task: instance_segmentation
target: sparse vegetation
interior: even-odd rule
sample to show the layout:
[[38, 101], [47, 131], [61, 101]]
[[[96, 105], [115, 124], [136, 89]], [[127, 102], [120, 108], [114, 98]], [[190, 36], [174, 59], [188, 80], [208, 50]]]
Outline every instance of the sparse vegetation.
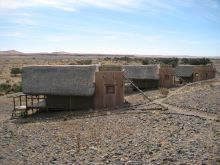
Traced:
[[110, 61], [112, 59], [109, 57], [105, 57], [104, 60], [106, 61]]
[[15, 77], [19, 74], [21, 74], [21, 69], [19, 68], [12, 68], [11, 71], [11, 75], [15, 76]]
[[7, 83], [4, 83], [0, 84], [0, 92], [4, 93], [8, 94], [7, 93], [13, 92], [17, 93], [15, 92], [20, 92], [21, 90], [21, 83], [15, 84], [12, 85], [6, 82]]
[[132, 60], [132, 58], [127, 56], [123, 56], [125, 57], [115, 57], [114, 56], [113, 61], [120, 61], [131, 62]]
[[177, 58], [154, 58], [148, 59], [150, 58], [144, 58], [143, 60], [142, 58], [142, 63], [143, 65], [154, 64], [161, 64], [163, 66], [167, 66], [176, 67], [178, 65], [179, 59]]
[[206, 65], [212, 62], [210, 60], [209, 58], [182, 58], [181, 61], [182, 64], [197, 65]]
[[179, 59], [177, 58], [161, 58], [157, 60], [160, 64], [164, 64], [167, 65], [174, 67], [176, 67], [178, 64]]
[[160, 88], [159, 91], [160, 94], [166, 96], [169, 94], [169, 90], [166, 88]]
[[7, 93], [11, 91], [11, 85], [7, 83], [4, 83], [0, 84], [0, 92], [2, 92]]
[[92, 60], [77, 60], [77, 61], [69, 63], [69, 65], [88, 65], [92, 64]]
[[149, 59], [145, 58], [142, 60], [142, 65], [148, 65], [149, 63]]

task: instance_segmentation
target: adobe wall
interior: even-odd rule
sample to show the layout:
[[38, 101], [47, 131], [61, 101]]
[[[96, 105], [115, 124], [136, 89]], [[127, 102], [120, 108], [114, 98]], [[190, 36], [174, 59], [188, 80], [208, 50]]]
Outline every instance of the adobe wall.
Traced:
[[164, 87], [169, 88], [174, 86], [175, 84], [175, 72], [173, 68], [160, 68], [159, 71], [159, 78], [160, 76], [159, 85], [160, 87]]
[[123, 105], [124, 101], [124, 79], [123, 75], [124, 73], [119, 71], [113, 72], [115, 71], [101, 71], [95, 73], [95, 87], [94, 104], [94, 108], [98, 109], [101, 108], [111, 108], [111, 107]]
[[215, 70], [216, 69], [211, 66], [203, 66], [205, 67], [197, 66], [199, 67], [195, 67], [193, 70], [193, 79], [194, 83], [196, 81], [200, 81], [210, 79], [215, 78], [215, 72], [216, 74]]

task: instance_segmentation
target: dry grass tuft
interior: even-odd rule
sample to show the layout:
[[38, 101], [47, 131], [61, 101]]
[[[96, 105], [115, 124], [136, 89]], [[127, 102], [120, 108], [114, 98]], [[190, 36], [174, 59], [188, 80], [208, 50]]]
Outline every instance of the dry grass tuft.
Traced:
[[169, 90], [166, 88], [160, 88], [159, 91], [160, 94], [166, 96], [169, 94]]

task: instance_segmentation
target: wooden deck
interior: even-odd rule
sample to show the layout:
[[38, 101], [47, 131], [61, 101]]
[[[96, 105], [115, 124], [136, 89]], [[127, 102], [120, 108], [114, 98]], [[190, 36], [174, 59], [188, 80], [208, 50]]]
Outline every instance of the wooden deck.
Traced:
[[[8, 97], [13, 99], [13, 104], [14, 106], [11, 118], [16, 118], [25, 117], [29, 115], [37, 112], [41, 109], [45, 109], [46, 107], [46, 98], [45, 96], [35, 95], [27, 95], [23, 93], [20, 92], [20, 93], [13, 94], [8, 96]], [[31, 113], [30, 111], [31, 109]]]

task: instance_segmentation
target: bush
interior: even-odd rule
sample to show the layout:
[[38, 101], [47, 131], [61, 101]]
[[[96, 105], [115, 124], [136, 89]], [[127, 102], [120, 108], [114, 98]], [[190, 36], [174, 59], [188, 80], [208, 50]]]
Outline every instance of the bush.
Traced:
[[109, 57], [105, 57], [104, 60], [106, 61], [110, 61], [112, 59]]
[[15, 84], [11, 85], [7, 83], [4, 83], [0, 84], [0, 92], [3, 92], [7, 94], [7, 93], [12, 92], [16, 92], [14, 93], [18, 92], [21, 92], [21, 83], [17, 84]]
[[10, 91], [11, 87], [11, 85], [7, 83], [3, 83], [1, 84], [0, 85], [0, 92], [3, 92], [8, 93]]
[[142, 61], [142, 65], [148, 65], [149, 64], [149, 60], [146, 58], [145, 57]]
[[210, 63], [211, 63], [210, 59], [206, 58], [195, 58], [191, 59], [193, 58], [187, 59], [188, 58], [184, 58], [182, 59], [181, 60], [182, 65], [183, 64], [198, 65], [206, 65]]
[[143, 66], [145, 64], [143, 63], [150, 64], [160, 64], [162, 66], [167, 66], [176, 67], [178, 65], [179, 61], [179, 59], [177, 58], [151, 58], [153, 59], [149, 58], [151, 59], [147, 59], [145, 63], [145, 60], [144, 62], [142, 61]]
[[116, 61], [124, 61], [128, 62], [132, 61], [132, 58], [128, 57], [129, 56], [126, 56], [122, 57], [114, 57], [113, 60]]
[[92, 60], [81, 60], [76, 62], [78, 63], [76, 64], [81, 65], [88, 65], [92, 64]]
[[167, 65], [169, 65], [173, 67], [176, 67], [178, 64], [178, 60], [179, 62], [178, 58], [160, 58], [162, 59], [158, 59], [160, 63]]
[[12, 68], [11, 70], [11, 74], [15, 76], [16, 78], [17, 74], [21, 74], [21, 69], [19, 68]]
[[181, 61], [182, 64], [189, 64], [189, 59], [185, 58], [182, 58]]

